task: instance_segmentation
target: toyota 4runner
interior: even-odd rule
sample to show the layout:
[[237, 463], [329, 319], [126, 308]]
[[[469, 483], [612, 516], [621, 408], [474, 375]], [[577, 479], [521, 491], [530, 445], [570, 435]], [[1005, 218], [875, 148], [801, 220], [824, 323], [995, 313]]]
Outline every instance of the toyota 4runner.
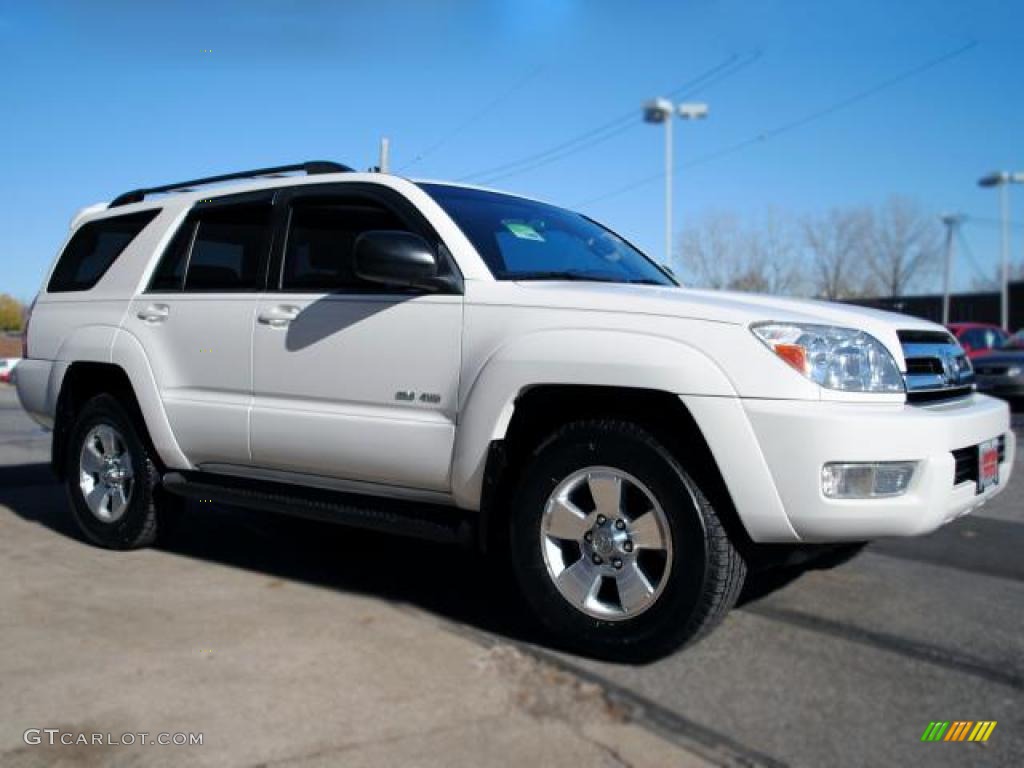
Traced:
[[31, 312], [17, 385], [23, 408], [53, 432], [52, 465], [67, 487], [71, 511], [85, 538], [107, 548], [147, 546], [187, 496], [435, 539], [474, 543], [507, 551], [528, 602], [562, 641], [581, 651], [620, 659], [658, 656], [706, 633], [734, 605], [748, 568], [767, 552], [927, 533], [990, 500], [1008, 482], [1016, 444], [1006, 404], [975, 392], [971, 364], [946, 329], [918, 319], [836, 304], [687, 289], [625, 240], [586, 216], [533, 200], [476, 188], [357, 172], [335, 163], [313, 162], [135, 190], [80, 212]]

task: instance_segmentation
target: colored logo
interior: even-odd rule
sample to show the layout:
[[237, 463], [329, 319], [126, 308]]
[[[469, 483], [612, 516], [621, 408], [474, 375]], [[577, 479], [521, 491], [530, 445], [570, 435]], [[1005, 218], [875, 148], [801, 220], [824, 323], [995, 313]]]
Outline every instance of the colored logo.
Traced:
[[921, 742], [952, 741], [961, 741], [984, 742], [988, 740], [998, 722], [996, 721], [934, 721], [929, 723], [921, 737]]

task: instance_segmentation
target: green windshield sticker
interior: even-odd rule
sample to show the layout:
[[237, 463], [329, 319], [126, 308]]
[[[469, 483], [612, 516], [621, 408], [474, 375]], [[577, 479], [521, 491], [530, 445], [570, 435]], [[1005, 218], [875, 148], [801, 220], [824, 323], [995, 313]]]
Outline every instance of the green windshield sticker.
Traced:
[[516, 237], [520, 239], [544, 242], [543, 236], [528, 224], [514, 221], [502, 221], [506, 228]]

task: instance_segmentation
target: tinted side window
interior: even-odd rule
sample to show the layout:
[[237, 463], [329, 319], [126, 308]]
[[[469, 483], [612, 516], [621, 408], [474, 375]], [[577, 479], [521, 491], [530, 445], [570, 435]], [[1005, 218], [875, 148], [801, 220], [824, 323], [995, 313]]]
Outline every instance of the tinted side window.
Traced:
[[158, 213], [158, 208], [128, 215], [105, 218], [82, 225], [70, 240], [60, 257], [47, 287], [48, 292], [81, 291], [91, 289], [107, 271], [116, 259]]
[[205, 210], [199, 215], [186, 270], [185, 291], [243, 291], [258, 290], [261, 286], [261, 275], [269, 245], [271, 205], [267, 204], [249, 204]]
[[150, 283], [149, 291], [253, 291], [262, 289], [262, 275], [269, 248], [271, 209], [270, 202], [225, 205], [193, 211], [186, 219], [168, 246]]
[[409, 229], [395, 213], [372, 201], [347, 198], [309, 198], [295, 201], [292, 205], [289, 230], [286, 245], [281, 287], [287, 291], [331, 291], [342, 290], [375, 291], [385, 290], [381, 286], [361, 280], [354, 274], [352, 246], [362, 232], [373, 230], [405, 230]]
[[164, 253], [149, 286], [149, 291], [181, 291], [183, 286], [185, 270], [198, 222], [194, 217], [188, 217], [181, 226]]

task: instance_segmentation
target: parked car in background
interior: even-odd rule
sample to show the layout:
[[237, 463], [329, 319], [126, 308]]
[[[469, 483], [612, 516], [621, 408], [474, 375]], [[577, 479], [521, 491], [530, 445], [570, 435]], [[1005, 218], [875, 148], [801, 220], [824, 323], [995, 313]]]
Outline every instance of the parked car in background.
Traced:
[[1007, 331], [998, 326], [984, 323], [952, 323], [947, 326], [971, 359], [989, 354], [993, 350], [1001, 348], [1010, 337]]
[[13, 383], [12, 377], [16, 365], [20, 362], [20, 358], [0, 358], [0, 382], [5, 383]]
[[1001, 347], [988, 353], [975, 363], [977, 390], [990, 394], [1010, 398], [1024, 397], [1024, 333], [1018, 332]]

